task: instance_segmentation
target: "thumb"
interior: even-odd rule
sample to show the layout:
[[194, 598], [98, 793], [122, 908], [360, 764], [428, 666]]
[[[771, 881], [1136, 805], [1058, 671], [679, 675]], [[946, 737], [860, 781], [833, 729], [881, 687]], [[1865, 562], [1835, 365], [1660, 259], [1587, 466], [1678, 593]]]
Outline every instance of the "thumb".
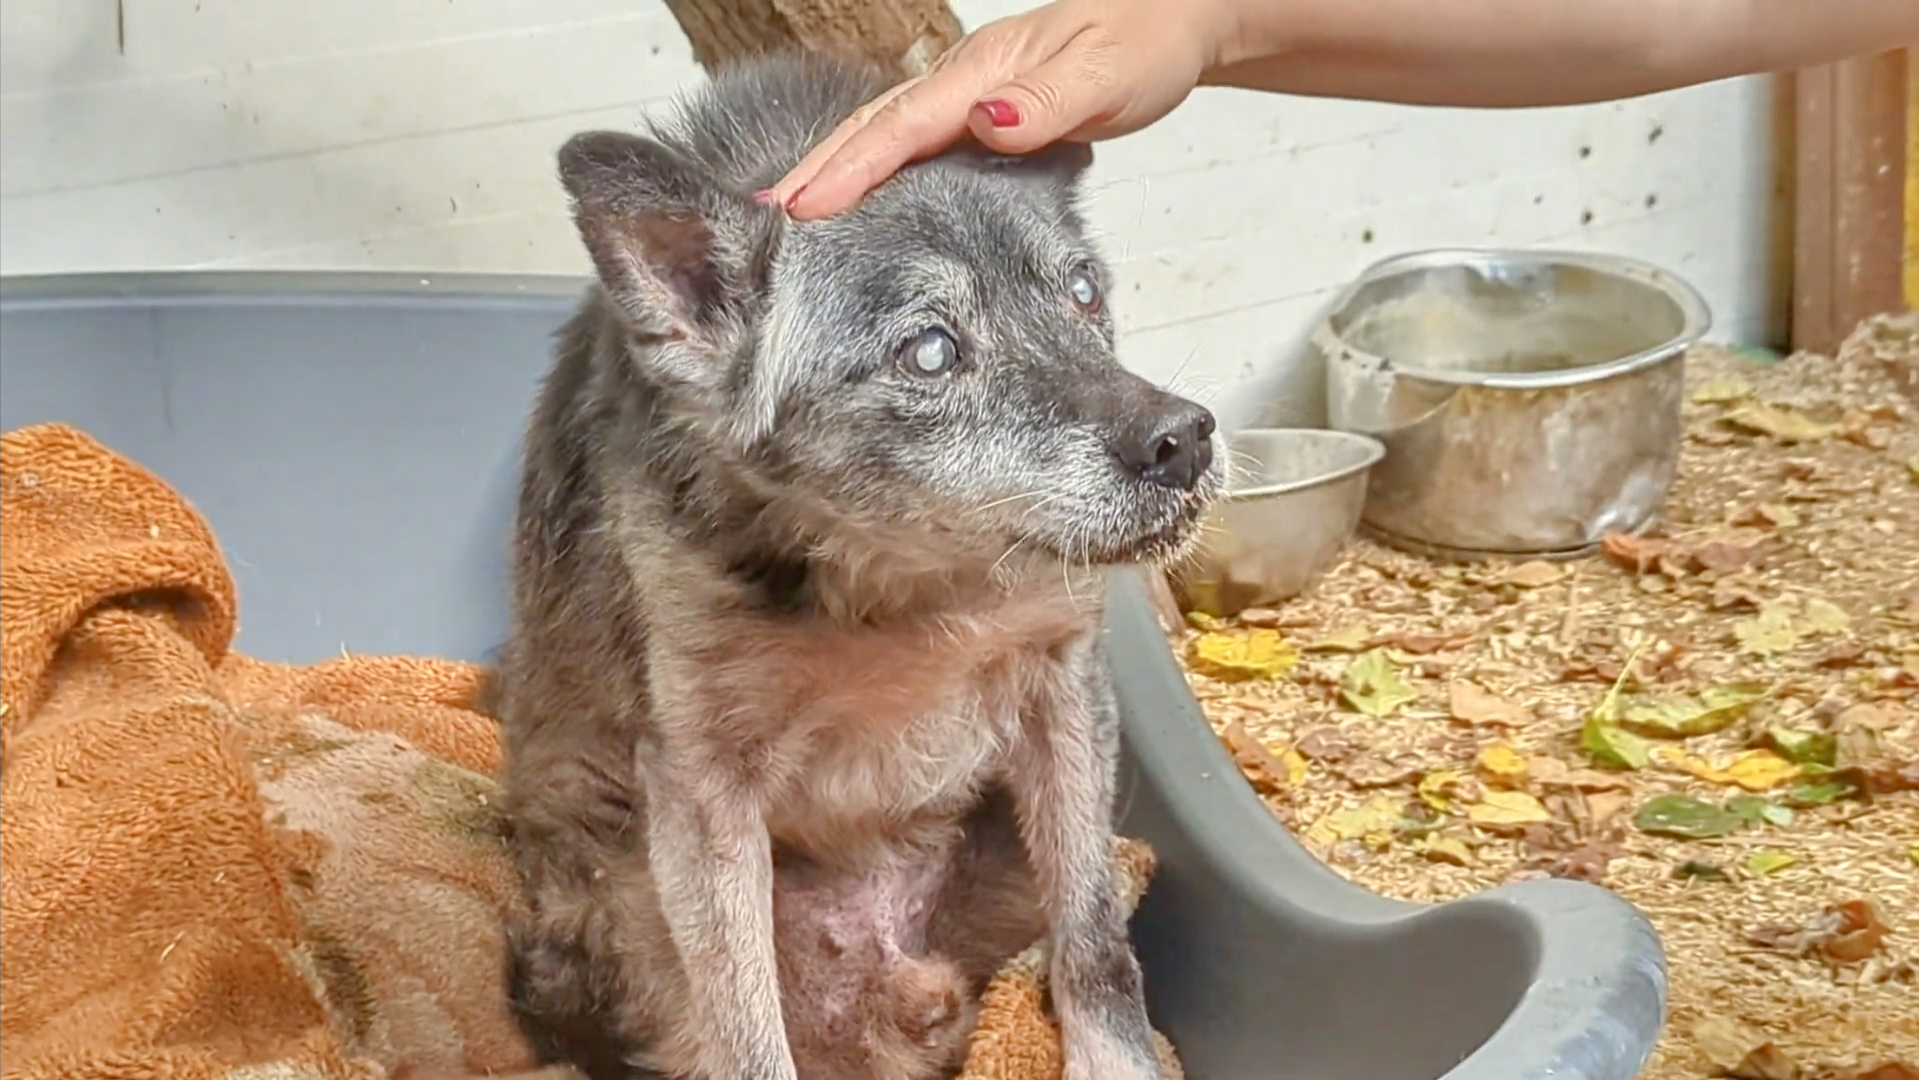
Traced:
[[1091, 70], [1090, 61], [1075, 42], [1032, 71], [981, 97], [968, 113], [968, 127], [979, 142], [1000, 153], [1019, 154], [1032, 153], [1075, 132], [1109, 112], [1109, 97], [1116, 80]]

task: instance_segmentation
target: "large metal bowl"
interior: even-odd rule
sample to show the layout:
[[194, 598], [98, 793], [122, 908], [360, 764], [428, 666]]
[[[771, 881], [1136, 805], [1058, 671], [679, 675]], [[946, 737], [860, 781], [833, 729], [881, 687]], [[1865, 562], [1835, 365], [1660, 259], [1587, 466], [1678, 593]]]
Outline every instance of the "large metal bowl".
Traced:
[[1552, 251], [1439, 250], [1391, 258], [1368, 269], [1337, 299], [1313, 337], [1327, 365], [1329, 426], [1379, 438], [1387, 453], [1371, 476], [1363, 520], [1368, 531], [1405, 550], [1465, 559], [1494, 555], [1569, 556], [1591, 552], [1608, 531], [1641, 531], [1656, 517], [1674, 481], [1682, 435], [1684, 353], [1710, 328], [1709, 308], [1694, 288], [1658, 267], [1616, 256]]
[[1219, 617], [1251, 607], [1274, 604], [1301, 594], [1327, 568], [1357, 528], [1366, 495], [1369, 470], [1380, 461], [1386, 449], [1374, 438], [1351, 433], [1310, 428], [1258, 428], [1238, 430], [1223, 441], [1232, 459], [1232, 480], [1228, 493], [1208, 518], [1197, 550], [1172, 578], [1175, 591], [1185, 607]]

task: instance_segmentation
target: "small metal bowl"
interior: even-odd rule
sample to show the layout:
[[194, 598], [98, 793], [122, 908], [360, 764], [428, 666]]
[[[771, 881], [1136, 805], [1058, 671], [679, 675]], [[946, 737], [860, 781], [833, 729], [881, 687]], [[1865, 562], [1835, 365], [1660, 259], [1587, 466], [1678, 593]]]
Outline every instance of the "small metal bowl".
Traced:
[[1195, 553], [1172, 575], [1175, 592], [1184, 608], [1223, 617], [1251, 607], [1275, 604], [1303, 593], [1326, 569], [1355, 532], [1366, 497], [1369, 471], [1386, 452], [1380, 441], [1364, 435], [1314, 428], [1255, 428], [1236, 431], [1223, 441], [1233, 465], [1230, 489], [1210, 515]]
[[1385, 459], [1373, 473], [1362, 521], [1366, 532], [1406, 551], [1465, 560], [1494, 556], [1569, 557], [1592, 552], [1607, 532], [1640, 532], [1658, 515], [1676, 475], [1682, 432], [1684, 354], [1711, 326], [1708, 306], [1692, 286], [1652, 265], [1616, 256], [1548, 251], [1444, 250], [1405, 255], [1376, 264], [1343, 292], [1313, 336], [1326, 365], [1329, 427], [1376, 436], [1386, 447]]

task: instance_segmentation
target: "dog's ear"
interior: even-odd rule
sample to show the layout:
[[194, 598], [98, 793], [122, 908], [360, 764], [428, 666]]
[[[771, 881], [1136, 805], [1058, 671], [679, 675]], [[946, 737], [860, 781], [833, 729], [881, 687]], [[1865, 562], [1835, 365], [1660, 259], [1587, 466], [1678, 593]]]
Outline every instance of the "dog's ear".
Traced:
[[743, 293], [755, 228], [758, 211], [750, 201], [706, 181], [693, 163], [654, 140], [618, 132], [592, 131], [570, 137], [558, 153], [560, 179], [571, 201], [574, 221], [605, 290], [629, 326], [644, 334], [699, 338], [710, 333], [718, 316]]

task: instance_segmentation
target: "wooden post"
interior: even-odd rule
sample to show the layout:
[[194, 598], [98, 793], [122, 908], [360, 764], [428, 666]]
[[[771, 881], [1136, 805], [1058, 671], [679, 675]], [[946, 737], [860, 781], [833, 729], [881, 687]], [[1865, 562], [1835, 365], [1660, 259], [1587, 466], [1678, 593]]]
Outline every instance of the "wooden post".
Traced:
[[1906, 52], [1908, 88], [1906, 111], [1906, 165], [1904, 207], [1904, 299], [1908, 309], [1919, 310], [1919, 58], [1910, 47]]
[[961, 25], [944, 0], [664, 0], [692, 44], [696, 61], [709, 72], [724, 62], [795, 44], [812, 51], [861, 57], [881, 65], [902, 78], [923, 73], [934, 60], [962, 37]]
[[1829, 353], [1866, 317], [1901, 309], [1907, 128], [1908, 67], [1905, 49], [1796, 72], [1796, 173], [1792, 347]]

